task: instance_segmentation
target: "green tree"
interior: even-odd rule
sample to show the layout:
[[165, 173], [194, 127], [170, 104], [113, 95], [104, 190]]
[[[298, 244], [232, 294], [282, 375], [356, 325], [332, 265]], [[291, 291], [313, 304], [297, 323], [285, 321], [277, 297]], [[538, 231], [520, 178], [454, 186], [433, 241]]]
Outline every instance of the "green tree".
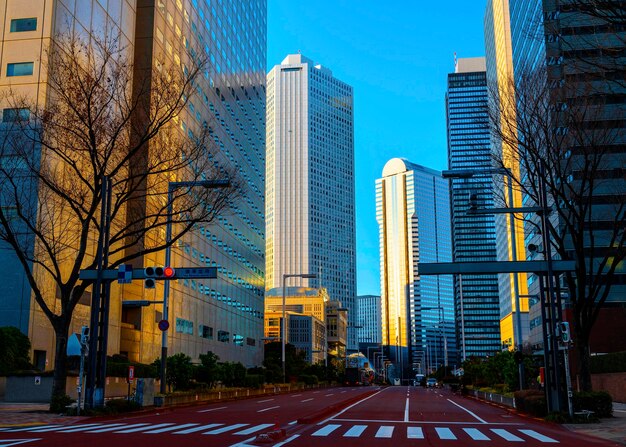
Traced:
[[15, 327], [0, 327], [0, 375], [6, 375], [16, 370], [24, 369], [28, 369], [32, 367], [29, 356], [31, 345], [28, 337]]
[[[190, 386], [191, 380], [193, 377], [195, 368], [190, 357], [183, 353], [178, 353], [167, 358], [166, 380], [168, 385], [173, 388], [174, 391], [188, 389]], [[154, 361], [153, 365], [160, 371], [161, 360], [160, 358]]]
[[205, 354], [201, 354], [199, 357], [201, 364], [196, 369], [196, 380], [199, 382], [206, 383], [209, 387], [213, 387], [220, 378], [220, 368], [218, 364], [219, 356], [210, 351]]
[[221, 379], [223, 384], [229, 387], [244, 386], [245, 382], [245, 378], [247, 373], [245, 366], [239, 362], [225, 362], [219, 364], [220, 372]]

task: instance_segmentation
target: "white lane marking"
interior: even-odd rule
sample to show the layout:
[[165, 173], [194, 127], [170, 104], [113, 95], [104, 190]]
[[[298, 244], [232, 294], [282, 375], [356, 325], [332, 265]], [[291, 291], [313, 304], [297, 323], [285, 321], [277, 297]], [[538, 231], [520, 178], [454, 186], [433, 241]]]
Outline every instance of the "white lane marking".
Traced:
[[421, 427], [407, 427], [407, 438], [410, 439], [424, 439], [424, 436], [423, 431]]
[[314, 398], [310, 398], [308, 399], [307, 399], [300, 401], [301, 403], [310, 401], [314, 400]]
[[556, 443], [560, 442], [556, 440], [543, 435], [533, 430], [523, 429], [518, 430], [522, 433], [526, 434], [526, 435], [542, 442], [549, 443]]
[[209, 429], [216, 427], [218, 427], [225, 424], [217, 423], [211, 423], [213, 424], [208, 424], [197, 427], [192, 428], [180, 431], [173, 432], [172, 434], [185, 434], [192, 433]]
[[271, 427], [275, 424], [267, 423], [265, 424], [260, 424], [238, 432], [234, 433], [236, 435], [246, 435], [251, 434], [264, 429], [267, 428]]
[[302, 395], [303, 394], [296, 394], [294, 395], [290, 396], [292, 397], [298, 397]]
[[263, 409], [256, 411], [258, 412], [263, 412], [278, 408], [280, 408], [280, 406], [272, 406], [274, 407], [270, 407]]
[[377, 438], [391, 438], [394, 430], [394, 426], [381, 426], [378, 430], [375, 436]]
[[507, 430], [503, 429], [491, 429], [491, 431], [508, 441], [517, 442], [523, 442], [524, 440], [508, 432]]
[[[438, 421], [411, 421], [405, 422], [401, 420], [380, 420], [358, 419], [354, 419], [333, 417], [331, 419], [335, 422], [348, 422], [371, 423], [380, 423], [409, 424], [436, 425], [458, 425], [471, 426], [473, 425], [484, 426], [485, 424], [481, 422], [460, 422]], [[524, 423], [515, 423], [505, 422], [493, 423], [486, 423], [490, 426], [522, 426], [527, 425]], [[321, 422], [316, 425], [323, 425], [324, 422]]]
[[255, 447], [247, 443], [256, 439], [256, 435], [252, 437], [238, 443], [234, 444], [228, 447]]
[[184, 424], [178, 425], [153, 430], [145, 431], [144, 434], [156, 434], [185, 428], [197, 426], [200, 425], [197, 423], [188, 423]]
[[220, 408], [215, 408], [203, 410], [198, 411], [198, 413], [202, 413], [215, 411], [225, 409], [228, 407], [218, 407]]
[[235, 424], [206, 432], [201, 433], [204, 435], [212, 435], [224, 433], [228, 431], [235, 430], [246, 426], [250, 424], [244, 423], [237, 423], [239, 424]]
[[273, 445], [275, 446], [272, 447], [280, 447], [297, 438], [301, 435], [298, 434], [296, 434], [292, 436], [279, 443]]
[[[333, 419], [354, 407], [371, 398], [382, 392], [383, 390], [381, 389], [375, 393], [368, 396], [345, 408], [333, 416], [317, 424], [318, 425], [322, 425], [328, 421]], [[360, 421], [363, 422], [365, 421]]]
[[317, 394], [321, 392], [319, 391], [314, 391], [313, 394]]
[[340, 425], [338, 424], [329, 424], [313, 433], [311, 436], [327, 436], [333, 431], [340, 427]]
[[273, 399], [268, 399], [257, 401], [257, 403], [264, 403], [276, 400], [272, 398]]
[[405, 406], [404, 417], [404, 422], [408, 422], [409, 420], [409, 398], [407, 397]]
[[445, 428], [437, 427], [435, 429], [437, 433], [437, 434], [441, 440], [454, 440], [458, 439], [456, 437], [449, 428]]
[[[0, 445], [1, 447], [5, 447], [14, 446], [19, 444], [23, 444], [40, 440], [44, 438], [33, 438], [31, 439], [0, 439]], [[5, 443], [8, 442], [10, 443]]]
[[175, 425], [174, 423], [159, 423], [161, 424], [149, 425], [147, 426], [149, 427], [140, 427], [116, 431], [113, 433], [132, 433], [141, 431], [149, 429], [156, 429], [156, 428], [168, 426]]
[[288, 425], [293, 425], [297, 424], [297, 420], [296, 420], [289, 422]]
[[73, 425], [75, 426], [69, 425], [71, 426], [62, 426], [60, 429], [57, 425], [57, 427], [41, 429], [38, 429], [28, 430], [32, 433], [36, 433], [53, 431], [66, 428], [64, 429], [83, 427], [91, 427], [95, 428], [98, 426], [102, 426], [102, 424], [97, 424], [93, 423], [91, 424], [84, 424], [79, 426]]
[[341, 393], [346, 393], [348, 391], [343, 390], [345, 391], [341, 391]]
[[136, 427], [142, 426], [144, 428], [148, 428], [149, 424], [150, 423], [139, 423], [135, 424], [129, 424], [131, 425], [122, 424], [122, 426], [114, 426], [112, 427], [110, 426], [106, 428], [95, 429], [95, 426], [93, 431], [91, 430], [85, 432], [88, 433], [97, 433], [108, 432], [116, 430]]
[[463, 429], [473, 440], [477, 440], [479, 441], [481, 440], [488, 441], [491, 439], [477, 429], [473, 428], [463, 428]]
[[101, 428], [104, 428], [112, 426], [116, 426], [117, 428], [121, 428], [127, 424], [116, 423], [114, 424], [100, 424], [96, 426], [82, 427], [72, 428], [70, 429], [58, 430], [57, 433], [70, 433], [84, 431]]
[[328, 397], [334, 395], [334, 393], [329, 393], [331, 394], [326, 394], [325, 397]]
[[470, 410], [451, 400], [452, 399], [446, 399], [450, 402], [456, 406], [467, 412], [467, 413], [471, 415], [479, 421], [486, 424], [488, 423]]
[[349, 429], [343, 436], [344, 437], [359, 437], [367, 427], [367, 425], [355, 425]]

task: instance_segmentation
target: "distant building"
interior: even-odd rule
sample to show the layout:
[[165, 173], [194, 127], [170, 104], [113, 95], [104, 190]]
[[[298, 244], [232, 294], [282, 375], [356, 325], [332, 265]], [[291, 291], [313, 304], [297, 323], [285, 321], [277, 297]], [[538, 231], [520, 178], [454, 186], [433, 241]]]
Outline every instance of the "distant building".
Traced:
[[376, 180], [377, 221], [379, 226], [381, 274], [381, 311], [382, 343], [384, 355], [395, 365], [388, 373], [395, 376], [390, 378], [410, 379], [417, 373], [431, 372], [450, 361], [454, 362], [456, 358], [456, 343], [454, 339], [453, 287], [451, 275], [419, 276], [418, 262], [451, 262], [450, 205], [448, 183], [438, 172], [399, 158], [394, 158], [386, 163], [380, 179]]
[[[269, 71], [267, 79], [266, 256], [266, 289], [282, 287], [283, 274], [316, 273], [317, 279], [290, 278], [287, 286], [316, 284], [327, 289], [331, 299], [340, 301], [349, 311], [350, 324], [355, 324], [354, 302], [356, 293], [354, 160], [353, 97], [352, 87], [333, 76], [330, 70], [299, 54], [291, 54]], [[356, 333], [351, 333], [351, 345], [356, 347]]]
[[356, 305], [357, 317], [357, 331], [359, 343], [381, 343], [382, 338], [381, 319], [381, 297], [376, 295], [362, 295], [357, 297]]
[[[450, 193], [452, 220], [453, 262], [482, 261], [497, 261], [495, 223], [495, 216], [490, 214], [468, 215], [470, 194], [485, 208], [494, 208], [494, 202], [492, 174], [488, 173], [492, 166], [489, 124], [487, 112], [488, 97], [485, 58], [458, 59], [454, 73], [448, 74], [448, 86], [446, 96], [446, 108], [448, 143], [448, 165], [450, 170], [477, 170], [478, 174], [468, 179], [451, 179], [450, 184]], [[454, 280], [455, 314], [457, 322], [457, 339], [460, 348], [461, 360], [471, 356], [485, 357], [501, 350], [500, 329], [500, 303], [497, 275], [457, 275]]]
[[326, 305], [326, 317], [327, 333], [328, 355], [337, 359], [342, 359], [346, 357], [347, 352], [346, 352], [348, 333], [348, 313], [347, 309], [343, 307], [341, 302], [334, 300], [328, 302]]

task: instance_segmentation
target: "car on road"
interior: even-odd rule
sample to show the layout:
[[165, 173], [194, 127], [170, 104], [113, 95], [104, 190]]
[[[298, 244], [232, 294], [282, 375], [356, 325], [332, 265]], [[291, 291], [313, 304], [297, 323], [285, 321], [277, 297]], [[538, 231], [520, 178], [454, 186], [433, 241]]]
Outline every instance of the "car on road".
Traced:
[[433, 388], [438, 387], [438, 384], [437, 379], [433, 378], [428, 378], [426, 382], [426, 385], [428, 388], [433, 387]]

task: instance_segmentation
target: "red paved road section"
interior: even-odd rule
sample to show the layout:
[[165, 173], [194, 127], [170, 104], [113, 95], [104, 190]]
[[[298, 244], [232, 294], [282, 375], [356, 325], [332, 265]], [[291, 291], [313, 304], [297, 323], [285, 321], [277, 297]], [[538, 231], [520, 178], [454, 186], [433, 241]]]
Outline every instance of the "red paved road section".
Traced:
[[[185, 446], [238, 447], [252, 446], [256, 435], [277, 427], [285, 428], [288, 436], [280, 441], [263, 445], [279, 447], [327, 446], [332, 447], [368, 446], [385, 447], [415, 446], [466, 447], [529, 447], [548, 446], [579, 447], [583, 446], [604, 447], [617, 445], [602, 440], [575, 435], [558, 426], [514, 415], [505, 410], [452, 394], [446, 391], [417, 388], [389, 387], [372, 394], [372, 388], [348, 388], [306, 392], [182, 409], [171, 412], [110, 420], [97, 420], [66, 426], [47, 426], [0, 431], [0, 447], [11, 445], [46, 447], [150, 446], [155, 447]], [[304, 425], [295, 423], [298, 418], [349, 399], [358, 401], [317, 424]], [[26, 442], [18, 444], [10, 444], [10, 440]]]

